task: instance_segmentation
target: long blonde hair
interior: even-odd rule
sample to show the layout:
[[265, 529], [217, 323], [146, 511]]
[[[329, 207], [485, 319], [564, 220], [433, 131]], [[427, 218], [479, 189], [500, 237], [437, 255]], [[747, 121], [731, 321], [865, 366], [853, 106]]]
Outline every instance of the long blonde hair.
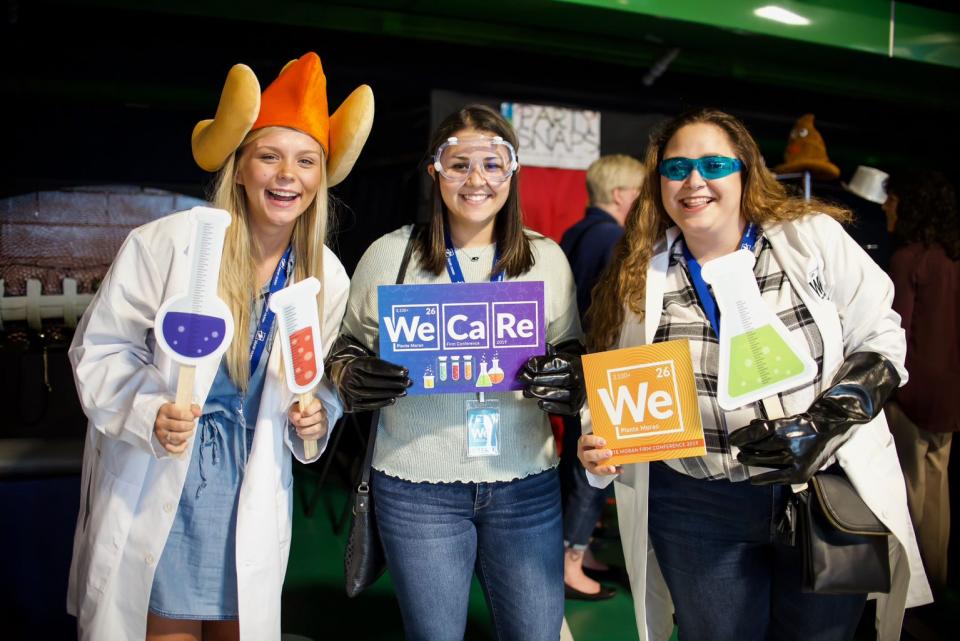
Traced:
[[625, 234], [616, 247], [613, 257], [592, 292], [592, 304], [586, 315], [589, 348], [593, 351], [609, 349], [618, 339], [626, 308], [643, 319], [647, 271], [656, 243], [664, 237], [666, 229], [673, 224], [663, 206], [658, 169], [666, 146], [674, 135], [685, 126], [699, 123], [712, 124], [724, 131], [744, 167], [741, 173], [742, 189], [740, 211], [746, 220], [760, 224], [791, 221], [814, 212], [824, 213], [842, 222], [850, 220], [849, 211], [824, 202], [789, 196], [785, 188], [765, 166], [761, 152], [743, 123], [733, 116], [714, 109], [699, 109], [681, 114], [651, 135], [644, 161], [644, 179], [639, 197], [625, 222]]
[[[231, 379], [239, 389], [246, 390], [250, 375], [249, 369], [250, 325], [259, 321], [251, 315], [251, 301], [258, 293], [261, 285], [257, 279], [256, 256], [260, 253], [256, 238], [250, 233], [248, 205], [244, 188], [236, 182], [236, 174], [244, 150], [249, 144], [273, 130], [269, 127], [252, 131], [219, 171], [213, 186], [211, 200], [213, 206], [231, 212], [232, 218], [231, 225], [227, 228], [219, 279], [219, 295], [226, 303], [234, 317], [235, 329], [233, 339], [226, 353], [227, 366]], [[322, 178], [315, 199], [297, 219], [291, 237], [295, 266], [291, 284], [313, 275], [323, 283], [323, 257], [328, 225], [328, 206], [325, 153], [321, 164]], [[319, 319], [323, 319], [323, 293], [318, 298]]]

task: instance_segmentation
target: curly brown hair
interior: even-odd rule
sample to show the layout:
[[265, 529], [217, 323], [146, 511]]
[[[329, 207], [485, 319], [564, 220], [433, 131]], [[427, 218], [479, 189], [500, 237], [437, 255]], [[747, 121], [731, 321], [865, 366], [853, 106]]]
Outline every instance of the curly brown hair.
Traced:
[[960, 214], [958, 210], [957, 196], [953, 186], [942, 172], [935, 170], [910, 170], [900, 173], [894, 173], [887, 183], [887, 192], [897, 197], [895, 235], [906, 242], [920, 242], [927, 246], [940, 243], [951, 260], [960, 260]]
[[655, 246], [673, 224], [663, 205], [658, 167], [668, 143], [679, 130], [688, 125], [702, 123], [715, 125], [725, 133], [743, 166], [741, 178], [743, 184], [740, 211], [746, 220], [760, 224], [790, 221], [815, 212], [825, 213], [842, 222], [850, 219], [849, 212], [839, 207], [815, 200], [808, 201], [789, 196], [785, 188], [766, 167], [758, 146], [742, 122], [732, 115], [711, 108], [702, 108], [683, 113], [651, 134], [644, 161], [644, 180], [637, 200], [625, 223], [625, 233], [616, 248], [612, 259], [592, 292], [592, 304], [586, 315], [589, 348], [594, 352], [612, 348], [617, 341], [627, 308], [639, 317], [643, 318], [647, 268], [655, 252]]

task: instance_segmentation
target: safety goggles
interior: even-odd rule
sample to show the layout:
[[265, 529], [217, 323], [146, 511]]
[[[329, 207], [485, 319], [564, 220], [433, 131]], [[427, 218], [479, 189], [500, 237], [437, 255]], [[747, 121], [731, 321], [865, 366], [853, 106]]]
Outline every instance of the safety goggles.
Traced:
[[685, 180], [695, 167], [701, 177], [707, 180], [713, 180], [723, 178], [743, 169], [743, 165], [740, 159], [723, 156], [706, 156], [695, 159], [676, 157], [663, 160], [659, 165], [659, 173], [669, 180]]
[[452, 183], [464, 183], [475, 170], [479, 170], [484, 180], [496, 184], [503, 183], [511, 177], [518, 167], [517, 154], [511, 143], [498, 136], [494, 137], [483, 136], [464, 140], [452, 136], [441, 144], [434, 157], [434, 167], [441, 177]]

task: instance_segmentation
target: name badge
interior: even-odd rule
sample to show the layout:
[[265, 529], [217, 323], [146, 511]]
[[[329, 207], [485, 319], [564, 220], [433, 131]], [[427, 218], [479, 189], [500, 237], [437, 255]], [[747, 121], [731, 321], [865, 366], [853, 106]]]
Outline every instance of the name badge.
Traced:
[[500, 414], [499, 399], [481, 401], [473, 400], [465, 402], [467, 445], [467, 458], [499, 456], [500, 451]]

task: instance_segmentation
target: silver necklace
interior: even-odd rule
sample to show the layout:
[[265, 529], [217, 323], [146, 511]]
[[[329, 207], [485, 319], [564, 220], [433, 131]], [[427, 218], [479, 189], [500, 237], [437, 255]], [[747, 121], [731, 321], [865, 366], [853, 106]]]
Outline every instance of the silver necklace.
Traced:
[[[463, 248], [459, 248], [459, 250], [467, 259], [468, 257], [471, 262], [475, 262], [479, 261], [481, 256], [479, 254], [475, 255], [472, 255]], [[479, 250], [482, 254], [483, 249]]]

